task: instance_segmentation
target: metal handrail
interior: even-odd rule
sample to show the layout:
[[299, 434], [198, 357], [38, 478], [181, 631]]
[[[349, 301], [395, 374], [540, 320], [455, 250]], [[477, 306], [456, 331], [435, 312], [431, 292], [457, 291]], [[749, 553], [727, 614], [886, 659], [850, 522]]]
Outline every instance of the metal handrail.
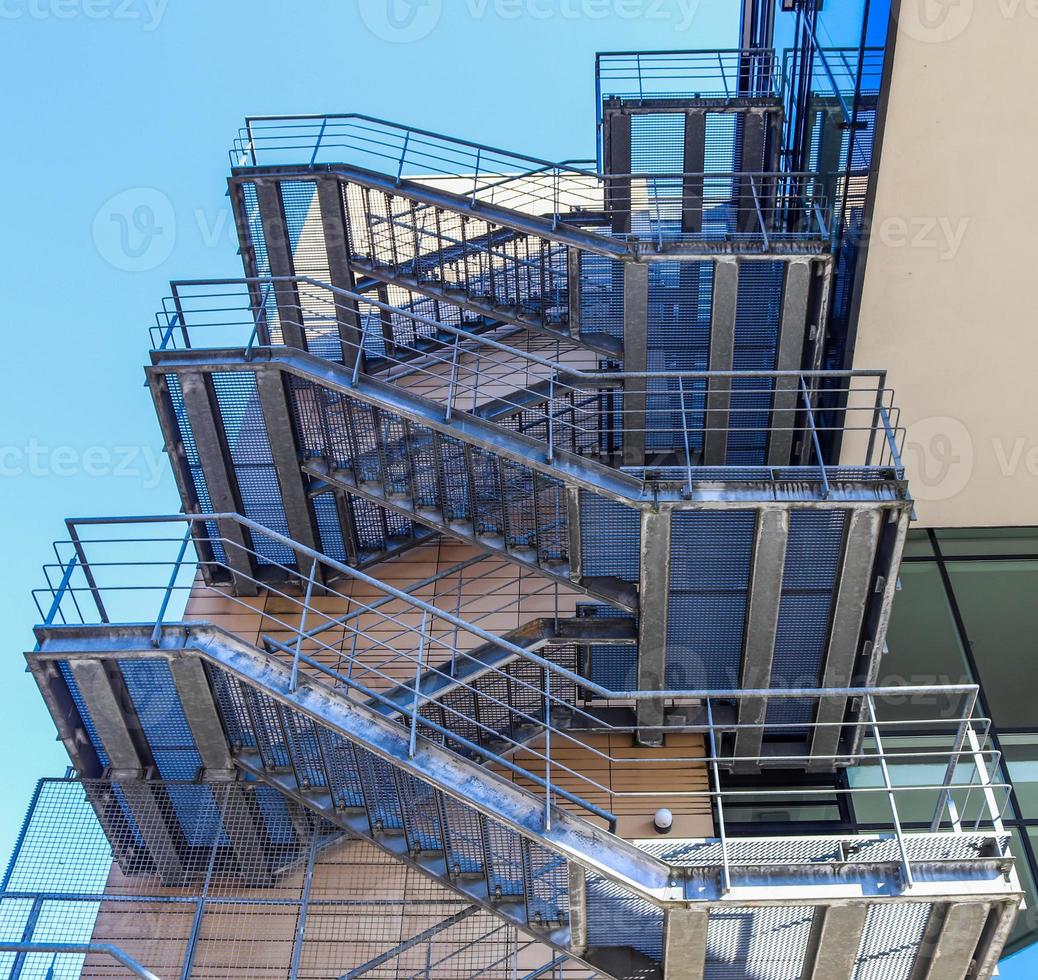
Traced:
[[0, 952], [12, 952], [22, 954], [34, 953], [58, 955], [80, 955], [95, 954], [108, 956], [142, 980], [162, 980], [157, 976], [130, 956], [118, 946], [108, 943], [36, 942], [16, 942], [0, 941]]
[[[746, 433], [803, 432], [821, 461], [819, 433], [868, 434], [866, 466], [891, 467], [902, 474], [900, 446], [905, 431], [891, 420], [893, 391], [887, 387], [885, 370], [707, 371], [681, 370], [647, 371], [607, 371], [582, 369], [473, 331], [386, 303], [369, 295], [337, 287], [308, 276], [174, 282], [183, 308], [182, 289], [236, 286], [244, 288], [288, 282], [296, 286], [304, 316], [300, 331], [332, 330], [344, 353], [343, 362], [352, 363], [352, 386], [359, 382], [366, 356], [364, 336], [376, 312], [403, 318], [415, 325], [415, 343], [399, 340], [379, 358], [384, 366], [399, 366], [402, 373], [382, 373], [384, 380], [400, 384], [410, 377], [409, 388], [418, 394], [412, 379], [419, 374], [447, 396], [433, 395], [443, 401], [446, 422], [455, 410], [472, 412], [478, 406], [484, 358], [510, 360], [510, 371], [517, 376], [539, 370], [551, 391], [538, 402], [550, 404], [554, 398], [595, 398], [606, 388], [621, 388], [628, 380], [677, 383], [734, 380], [771, 381], [772, 394], [777, 394], [780, 379], [796, 381], [802, 393], [802, 405], [787, 426], [777, 424], [773, 417], [778, 405], [765, 409], [765, 420], [756, 422], [762, 411], [758, 405], [739, 405], [738, 395], [729, 407], [727, 431]], [[318, 290], [319, 302], [332, 308], [361, 307], [374, 311], [371, 317], [364, 317], [362, 334], [354, 343], [340, 335], [336, 319], [322, 309], [308, 321], [306, 301], [311, 298], [299, 285]], [[599, 437], [602, 420], [596, 409], [588, 413], [594, 424], [584, 426], [576, 410], [566, 407], [549, 413], [554, 446], [559, 444], [553, 428], [570, 429], [575, 440]], [[625, 432], [673, 433], [678, 443], [687, 435], [689, 414], [683, 398], [679, 406], [683, 422], [677, 426], [641, 424], [625, 406], [614, 407], [609, 414], [623, 416]], [[677, 391], [653, 390], [647, 416], [673, 415]], [[831, 398], [840, 394], [846, 403], [829, 424], [822, 424], [811, 396]], [[516, 387], [511, 395], [493, 395], [492, 399], [520, 414], [532, 404], [518, 397], [527, 389]], [[430, 347], [417, 346], [428, 332], [452, 340], [449, 358]], [[874, 395], [869, 404], [854, 405], [851, 396]], [[873, 459], [877, 434], [886, 454]], [[181, 328], [190, 347], [189, 324], [185, 315]], [[474, 366], [459, 359], [463, 345]], [[828, 494], [828, 478], [824, 464], [820, 476]], [[705, 415], [696, 433], [710, 429]], [[804, 423], [796, 423], [796, 415], [803, 415]], [[858, 382], [868, 382], [868, 387], [856, 387]]]
[[[722, 701], [739, 701], [746, 698], [763, 698], [773, 701], [806, 698], [817, 699], [836, 696], [864, 698], [866, 702], [880, 697], [919, 694], [938, 694], [949, 697], [961, 695], [963, 706], [960, 725], [969, 734], [981, 730], [986, 738], [988, 721], [972, 717], [977, 697], [977, 685], [919, 685], [917, 686], [822, 689], [815, 688], [768, 690], [707, 690], [662, 692], [665, 698], [675, 700], [695, 699], [704, 703], [707, 713], [707, 724], [689, 725], [688, 730], [705, 731], [715, 734], [719, 731], [734, 732], [755, 726], [735, 722], [718, 724], [712, 714], [715, 705]], [[549, 738], [544, 751], [532, 749], [527, 743], [514, 743], [515, 749], [544, 764], [547, 779], [542, 780], [507, 758], [481, 744], [466, 740], [464, 744], [471, 750], [514, 771], [519, 771], [545, 790], [547, 801], [555, 793], [584, 807], [585, 803], [579, 796], [562, 791], [554, 780], [558, 775], [552, 771], [571, 773], [577, 778], [612, 797], [636, 797], [653, 796], [648, 792], [621, 792], [602, 785], [587, 774], [576, 772], [559, 760], [551, 747], [555, 737], [572, 741], [574, 736], [552, 723], [550, 705], [554, 704], [586, 714], [579, 706], [557, 698], [551, 688], [551, 681], [547, 679], [541, 692], [545, 705], [550, 708], [546, 713], [533, 715], [475, 688], [470, 688], [474, 695], [493, 705], [503, 705], [514, 714], [541, 728]], [[996, 752], [982, 748], [973, 735], [969, 735], [970, 745], [957, 745], [951, 752], [922, 750], [886, 753], [881, 742], [877, 748], [878, 752], [892, 759], [930, 759], [947, 761], [951, 767], [953, 776], [938, 786], [917, 784], [893, 786], [888, 773], [884, 778], [884, 785], [875, 787], [869, 786], [847, 787], [846, 792], [867, 794], [895, 792], [900, 795], [920, 793], [932, 795], [936, 789], [942, 792], [934, 822], [940, 825], [942, 811], [952, 812], [947, 802], [951, 794], [962, 789], [962, 784], [954, 784], [954, 773], [961, 760], [985, 771], [971, 777], [971, 786], [978, 777], [989, 809], [998, 804], [994, 794], [1009, 790], [1004, 784], [992, 782], [992, 773], [997, 771], [998, 760]], [[573, 682], [582, 689], [596, 691], [604, 698], [637, 700], [647, 698], [660, 699], [661, 691], [622, 692], [605, 689], [579, 674], [574, 673], [523, 647], [516, 647], [497, 637], [496, 645], [543, 666], [546, 678], [555, 676]], [[361, 693], [376, 700], [385, 699], [385, 695], [357, 679], [356, 671], [347, 676], [306, 654], [298, 654], [298, 662], [332, 679], [335, 684]], [[145, 522], [240, 520], [256, 534], [265, 534], [278, 543], [285, 543], [301, 554], [311, 551], [253, 522], [231, 515], [179, 515], [149, 519]], [[395, 596], [407, 604], [407, 609], [420, 610], [428, 617], [437, 617], [446, 622], [459, 619], [409, 594], [397, 591]], [[713, 767], [731, 764], [737, 757], [723, 755], [714, 744], [709, 753], [695, 757], [669, 760]], [[675, 791], [675, 795], [685, 798], [736, 799], [746, 795], [743, 791], [722, 789], [718, 785], [711, 790]], [[471, 651], [459, 648], [456, 641], [435, 640], [426, 623], [423, 627], [408, 627], [420, 637], [428, 636], [459, 657], [471, 657]], [[420, 677], [424, 654], [415, 655], [412, 650], [395, 646], [390, 648], [393, 658], [416, 664]], [[449, 708], [448, 713], [457, 715], [508, 742], [508, 736], [482, 724], [478, 717], [470, 717], [454, 708]], [[73, 520], [76, 526], [133, 523], [131, 518]], [[877, 752], [857, 751], [850, 757], [838, 756], [845, 762], [877, 762]], [[274, 625], [299, 638], [301, 626], [273, 615]], [[362, 663], [359, 668], [376, 678], [393, 679], [378, 664]], [[880, 727], [897, 729], [904, 726], [915, 725], [917, 721], [877, 722], [872, 718], [874, 729]], [[295, 659], [299, 648], [275, 641], [274, 646], [280, 648], [289, 659]], [[768, 723], [769, 728], [804, 728], [803, 722]], [[441, 734], [460, 744], [460, 738], [448, 724]], [[269, 587], [278, 595], [290, 598], [306, 610], [311, 604]], [[591, 747], [589, 751], [606, 761], [617, 761], [608, 753]], [[513, 677], [512, 683], [537, 691], [539, 686]], [[420, 724], [435, 731], [442, 727], [430, 719], [422, 718]], [[599, 725], [614, 731], [631, 731], [630, 727], [605, 724], [599, 720]], [[830, 723], [811, 723], [817, 728], [845, 725], [843, 721]], [[95, 541], [79, 538], [80, 552]], [[474, 635], [481, 632], [470, 623], [462, 626]], [[962, 831], [961, 822], [952, 817], [953, 830]], [[806, 761], [809, 757], [790, 755], [788, 761]], [[428, 671], [443, 673], [443, 666], [430, 665]], [[340, 565], [330, 559], [322, 558], [322, 562], [330, 566]], [[808, 795], [818, 795], [821, 789], [806, 789]], [[381, 583], [380, 588], [387, 593], [395, 591]], [[455, 686], [468, 687], [454, 676]], [[370, 579], [362, 573], [354, 573], [357, 578]], [[502, 673], [493, 664], [486, 669]], [[138, 539], [128, 539], [125, 543], [138, 543]], [[412, 726], [419, 724], [412, 713]], [[313, 615], [328, 615], [313, 610]], [[395, 710], [400, 710], [395, 702], [391, 702]], [[944, 716], [941, 723], [948, 724], [948, 719]], [[421, 693], [417, 682], [414, 691]], [[225, 548], [232, 543], [224, 539]], [[134, 568], [141, 563], [128, 563]], [[329, 650], [336, 649], [329, 645], [323, 645]], [[301, 582], [305, 576], [297, 572]], [[1000, 811], [992, 819], [1000, 819]], [[827, 787], [825, 793], [835, 792]], [[776, 761], [787, 761], [785, 756]], [[977, 821], [984, 818], [982, 811]], [[377, 645], [386, 646], [380, 640]]]

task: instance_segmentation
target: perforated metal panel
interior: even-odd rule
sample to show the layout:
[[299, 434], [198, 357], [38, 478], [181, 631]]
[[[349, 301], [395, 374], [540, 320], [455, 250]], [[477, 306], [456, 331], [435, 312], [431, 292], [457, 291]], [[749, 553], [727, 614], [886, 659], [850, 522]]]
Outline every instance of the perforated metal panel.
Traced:
[[594, 874], [587, 874], [587, 918], [588, 940], [591, 946], [612, 947], [625, 946], [633, 948], [658, 961], [662, 958], [663, 914], [661, 909], [625, 891], [622, 887]]
[[[846, 512], [797, 509], [791, 512], [771, 681], [771, 687], [817, 686], [821, 680], [821, 673], [828, 642], [834, 588], [841, 561], [846, 521]], [[813, 702], [784, 699], [769, 704], [767, 719], [773, 723], [809, 722], [816, 708]]]
[[801, 980], [814, 912], [811, 906], [792, 907], [718, 908], [712, 909], [709, 916], [704, 980]]
[[580, 491], [580, 503], [583, 574], [590, 576], [613, 576], [629, 582], [639, 581], [641, 532], [640, 515], [638, 511], [587, 491]]
[[[164, 376], [169, 394], [174, 417], [184, 449], [189, 475], [194, 488], [196, 500], [200, 513], [213, 513], [213, 507], [193, 432], [187, 414], [179, 378], [176, 374], [171, 373]], [[206, 522], [204, 528], [217, 561], [226, 563], [226, 554], [215, 522]]]
[[[740, 264], [733, 367], [737, 371], [771, 371], [776, 369], [777, 347], [781, 320], [785, 263], [753, 261]], [[771, 389], [774, 383], [771, 379], [739, 379], [732, 382], [726, 462], [731, 465], [760, 465], [766, 462], [768, 431], [771, 424]]]
[[[281, 491], [259, 400], [255, 375], [252, 371], [213, 372], [211, 378], [219, 409], [219, 413], [245, 516], [272, 530], [288, 536], [289, 531], [281, 495]], [[264, 536], [258, 536], [254, 545], [259, 562], [276, 562], [291, 566], [295, 564], [295, 555], [290, 549]]]
[[910, 980], [918, 950], [933, 906], [925, 903], [903, 904], [872, 905], [866, 915], [865, 926], [855, 968], [850, 980]]
[[672, 520], [670, 591], [668, 613], [667, 686], [675, 688], [738, 687], [744, 639], [748, 588], [757, 516], [754, 511], [676, 511]]

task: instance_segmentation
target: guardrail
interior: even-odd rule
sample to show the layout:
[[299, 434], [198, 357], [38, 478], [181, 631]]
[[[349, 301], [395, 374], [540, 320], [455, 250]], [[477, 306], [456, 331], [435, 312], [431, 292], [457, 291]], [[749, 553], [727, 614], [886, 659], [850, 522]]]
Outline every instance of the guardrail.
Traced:
[[[210, 514], [160, 517], [69, 519], [69, 541], [55, 543], [56, 564], [46, 567], [48, 587], [35, 593], [46, 630], [63, 623], [154, 623], [153, 640], [157, 645], [188, 597], [217, 596], [229, 611], [256, 611], [255, 602], [237, 598], [230, 588], [204, 584], [206, 567], [241, 576], [223, 557], [190, 559], [184, 545], [198, 529], [233, 522], [248, 533], [252, 548], [261, 536], [295, 557], [281, 566], [297, 586], [254, 583], [283, 609], [264, 612], [267, 650], [313, 682], [332, 685], [342, 696], [380, 706], [410, 733], [412, 752], [418, 738], [428, 738], [501, 769], [544, 794], [546, 824], [553, 806], [562, 801], [612, 822], [614, 815], [584, 798], [646, 798], [664, 792], [669, 799], [707, 802], [713, 810], [723, 848], [726, 837], [724, 807], [749, 801], [764, 807], [772, 797], [786, 801], [845, 794], [853, 800], [885, 799], [909, 883], [912, 871], [902, 812], [928, 810], [931, 832], [1002, 832], [1001, 817], [1009, 799], [1009, 786], [998, 780], [1000, 757], [987, 741], [989, 722], [975, 714], [978, 689], [975, 685], [924, 685], [820, 689], [812, 684], [778, 689], [616, 690], [593, 681], [569, 655], [576, 641], [521, 647], [434, 603], [332, 560], [238, 515]], [[765, 723], [771, 733], [810, 733], [833, 724], [781, 717], [784, 706], [814, 705], [826, 698], [853, 699], [862, 706], [865, 738], [860, 747], [837, 757], [865, 775], [844, 786], [733, 789], [722, 782], [721, 770], [748, 759], [724, 747], [743, 730], [761, 727], [737, 721], [733, 708], [749, 698], [780, 712]], [[699, 733], [705, 737], [705, 751], [663, 749], [653, 763], [696, 767], [712, 777], [706, 788], [631, 792], [615, 789], [596, 772], [630, 761], [581, 737], [581, 729], [629, 736], [637, 729], [595, 711], [602, 702], [631, 705], [659, 699], [686, 712], [685, 722], [660, 726], [666, 734]], [[935, 705], [932, 718], [901, 720], [884, 712], [886, 698], [923, 697]], [[794, 768], [820, 759], [793, 751], [755, 758], [757, 762]], [[918, 743], [901, 739], [921, 726], [934, 735]], [[428, 692], [441, 683], [454, 692], [449, 702]], [[593, 764], [576, 769], [570, 760], [576, 748]], [[224, 536], [219, 542], [224, 553], [243, 546]], [[186, 533], [166, 535], [162, 528], [179, 528]], [[511, 662], [523, 663], [522, 673], [508, 669]]]
[[[760, 473], [770, 444], [779, 440], [790, 448], [780, 468], [819, 478], [825, 485], [841, 476], [904, 479], [901, 451], [905, 434], [885, 371], [626, 371], [583, 369], [581, 363], [595, 364], [591, 354], [561, 340], [550, 344], [510, 327], [482, 334], [474, 331], [486, 323], [441, 300], [434, 302], [395, 287], [393, 294], [416, 308], [454, 315], [438, 319], [306, 277], [286, 279], [215, 280], [173, 284], [174, 294], [151, 332], [157, 349], [244, 348], [246, 358], [262, 347], [281, 344], [287, 324], [268, 316], [266, 303], [255, 313], [250, 304], [250, 290], [270, 293], [275, 283], [292, 283], [300, 322], [292, 325], [311, 351], [351, 368], [354, 385], [366, 370], [439, 404], [447, 421], [457, 412], [491, 419], [544, 441], [549, 462], [557, 449], [619, 462], [625, 436], [642, 438], [658, 466], [678, 469], [690, 487], [704, 465], [707, 439], [723, 439], [733, 460], [725, 468]], [[844, 442], [840, 460], [828, 460], [823, 453], [840, 436]]]

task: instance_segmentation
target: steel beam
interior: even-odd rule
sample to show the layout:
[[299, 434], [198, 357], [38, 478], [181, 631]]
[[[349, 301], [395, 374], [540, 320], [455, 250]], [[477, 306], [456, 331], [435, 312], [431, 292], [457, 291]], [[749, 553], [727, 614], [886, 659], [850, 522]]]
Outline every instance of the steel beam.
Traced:
[[981, 903], [949, 903], [934, 906], [912, 975], [912, 980], [965, 980], [976, 975], [972, 969], [989, 917], [989, 906]]
[[608, 111], [605, 116], [603, 124], [605, 128], [604, 139], [607, 155], [607, 175], [621, 175], [616, 177], [608, 176], [606, 182], [608, 198], [607, 207], [610, 213], [613, 233], [629, 233], [631, 229], [631, 206], [632, 202], [631, 185], [632, 159], [631, 116], [621, 111]]
[[142, 747], [127, 723], [127, 712], [132, 710], [126, 692], [104, 663], [94, 660], [73, 660], [68, 663], [77, 688], [94, 724], [95, 731], [103, 746], [115, 778], [139, 779], [151, 761], [144, 757]]
[[255, 372], [259, 401], [279, 485], [290, 538], [313, 550], [321, 550], [316, 529], [316, 520], [304, 481], [288, 397], [286, 391], [286, 380], [280, 371], [267, 365], [257, 365]]
[[170, 668], [173, 682], [208, 780], [235, 779], [236, 771], [214, 698], [201, 661], [181, 658], [171, 661]]
[[577, 863], [568, 861], [568, 904], [570, 935], [570, 946], [575, 956], [581, 956], [586, 952], [588, 945], [587, 877], [585, 868]]
[[[771, 686], [772, 667], [782, 593], [784, 569], [789, 531], [789, 512], [786, 508], [766, 507], [758, 513], [750, 580], [747, 619], [744, 640], [741, 676], [741, 688], [761, 691]], [[735, 771], [755, 771], [759, 765], [749, 761], [760, 756], [767, 705], [764, 699], [748, 698], [739, 701], [738, 724], [758, 727], [739, 729], [736, 736], [734, 755], [748, 761], [734, 765]]]
[[682, 201], [682, 233], [697, 234], [702, 233], [704, 181], [702, 174], [705, 170], [706, 126], [706, 111], [688, 110], [685, 115], [683, 160]]
[[[843, 548], [841, 567], [835, 588], [834, 606], [821, 683], [822, 688], [839, 688], [852, 686], [859, 650], [862, 627], [873, 581], [873, 569], [884, 512], [876, 509], [850, 510]], [[844, 719], [848, 702], [845, 698], [821, 698], [818, 703], [815, 728], [812, 736], [811, 755], [821, 758], [811, 767], [820, 770], [831, 769], [839, 747], [841, 732], [840, 724]]]
[[224, 809], [223, 828], [245, 886], [250, 887], [267, 887], [273, 882], [263, 841], [269, 838], [252, 789], [242, 782], [226, 783], [223, 789], [225, 805]]
[[[229, 450], [222, 432], [219, 411], [206, 376], [200, 372], [187, 372], [179, 375], [186, 412], [198, 453], [213, 509], [223, 513], [240, 513], [242, 509], [238, 496], [236, 479], [230, 461]], [[251, 542], [242, 526], [236, 522], [220, 521], [217, 526], [223, 542], [227, 563], [233, 574], [235, 589], [239, 595], [256, 595], [255, 573], [251, 553]]]
[[703, 980], [705, 974], [709, 913], [707, 907], [695, 907], [671, 909], [665, 913], [663, 932], [663, 980]]
[[[643, 263], [626, 263], [624, 267], [623, 286], [624, 342], [624, 369], [629, 372], [644, 372], [648, 370], [648, 265]], [[625, 384], [623, 398], [623, 460], [625, 466], [645, 466], [645, 441], [647, 397], [645, 379], [631, 379]]]
[[865, 904], [816, 906], [803, 973], [802, 980], [846, 980], [854, 975], [868, 908]]
[[[338, 178], [324, 175], [317, 180], [317, 192], [324, 242], [328, 263], [330, 285], [351, 292], [356, 292], [356, 280], [349, 262], [350, 246], [348, 220], [345, 213], [342, 195], [342, 185]], [[356, 302], [336, 294], [334, 298], [338, 330], [343, 346], [343, 363], [352, 369], [361, 347], [361, 329], [359, 313]]]
[[567, 246], [567, 301], [568, 305], [567, 320], [567, 328], [572, 337], [579, 339], [580, 335], [581, 287], [581, 253], [579, 249], [572, 246]]
[[[641, 536], [639, 602], [638, 687], [642, 691], [665, 690], [668, 629], [668, 599], [670, 583], [671, 518], [670, 511], [644, 510], [641, 517]], [[661, 727], [664, 722], [664, 700], [638, 701], [637, 717], [639, 727], [638, 740], [644, 744], [661, 744], [663, 737]], [[642, 732], [642, 726], [656, 730]]]
[[[814, 264], [808, 259], [796, 259], [785, 264], [785, 276], [782, 311], [775, 369], [779, 371], [797, 371], [803, 367], [803, 351], [808, 328], [809, 306]], [[768, 466], [790, 466], [794, 445], [794, 431], [799, 393], [799, 383], [797, 378], [780, 377], [775, 379], [770, 432], [768, 443]]]
[[[727, 257], [714, 260], [714, 268], [710, 336], [709, 371], [732, 371], [733, 365], [739, 285], [739, 263], [737, 259]], [[731, 395], [731, 378], [710, 378], [707, 389], [704, 446], [704, 463], [708, 466], [724, 466], [727, 450], [727, 435]]]
[[762, 110], [751, 110], [741, 115], [743, 129], [740, 158], [737, 168], [746, 175], [738, 179], [737, 220], [737, 230], [742, 233], [760, 233], [760, 225], [756, 198], [749, 174], [758, 173], [764, 169], [764, 159], [767, 113]]
[[[277, 181], [258, 179], [256, 183], [256, 195], [267, 253], [271, 276], [290, 278], [295, 275], [292, 251], [279, 185]], [[306, 349], [303, 319], [297, 290], [294, 282], [275, 282], [274, 290], [283, 342], [287, 346]]]
[[166, 820], [167, 807], [160, 804], [156, 792], [162, 792], [141, 778], [151, 764], [150, 754], [142, 737], [131, 728], [128, 719], [132, 717], [136, 726], [135, 713], [118, 675], [118, 666], [97, 660], [69, 659], [69, 666], [80, 695], [87, 707], [96, 732], [107, 754], [113, 778], [121, 781], [124, 799], [158, 873], [166, 885], [174, 885], [182, 881], [184, 870], [175, 841]]

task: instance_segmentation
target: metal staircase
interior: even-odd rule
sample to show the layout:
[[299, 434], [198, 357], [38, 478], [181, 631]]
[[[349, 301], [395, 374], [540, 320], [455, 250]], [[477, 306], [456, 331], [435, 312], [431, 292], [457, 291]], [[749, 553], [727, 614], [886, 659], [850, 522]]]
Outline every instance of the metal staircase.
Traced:
[[[774, 51], [754, 50], [599, 56], [599, 165], [551, 162], [361, 115], [249, 118], [234, 147], [229, 185], [246, 278], [175, 283], [153, 329], [148, 381], [184, 508], [176, 518], [72, 520], [38, 600], [42, 621], [27, 660], [79, 775], [95, 786], [87, 793], [123, 874], [152, 874], [170, 888], [197, 870], [200, 811], [224, 863], [249, 889], [269, 886], [274, 859], [315, 841], [357, 836], [551, 949], [561, 962], [620, 980], [702, 980], [724, 976], [870, 980], [867, 963], [905, 980], [990, 976], [1021, 898], [999, 809], [1005, 794], [972, 686], [883, 689], [876, 685], [912, 504], [900, 456], [902, 433], [884, 371], [831, 370], [830, 304], [834, 291], [835, 199], [847, 193], [829, 167], [844, 146], [829, 103], [805, 100], [816, 121], [788, 119]], [[877, 793], [890, 804], [892, 832], [862, 836], [730, 838], [724, 807], [746, 795], [738, 780], [769, 770], [831, 782], [838, 792]], [[949, 701], [932, 724], [946, 727], [947, 748], [890, 752], [883, 698], [918, 693]], [[628, 810], [662, 791], [712, 826], [705, 838], [632, 840], [617, 832]], [[470, 548], [462, 562], [402, 573], [399, 568], [438, 540]], [[898, 808], [922, 793], [934, 804], [929, 833], [905, 833]], [[808, 159], [788, 155], [785, 131], [814, 124], [819, 145]], [[918, 758], [932, 785], [898, 786], [888, 761]], [[633, 760], [662, 774], [649, 792], [612, 779]], [[464, 574], [479, 576], [482, 562], [515, 574], [463, 598]], [[225, 827], [210, 812], [219, 795], [244, 817]], [[844, 769], [878, 771], [877, 785], [853, 786]], [[272, 831], [269, 809], [292, 828], [290, 848]], [[801, 791], [761, 786], [754, 803]], [[456, 576], [454, 606], [436, 590]]]
[[[787, 960], [814, 978], [830, 977], [832, 964], [905, 956], [905, 929], [920, 931], [907, 953], [921, 970], [968, 946], [989, 973], [1011, 922], [1018, 896], [997, 813], [1001, 788], [985, 777], [980, 795], [990, 803], [990, 831], [965, 832], [953, 789], [959, 764], [987, 773], [987, 753], [976, 736], [984, 722], [971, 717], [977, 689], [962, 687], [965, 714], [952, 720], [967, 751], [948, 755], [951, 771], [930, 834], [847, 838], [729, 839], [724, 833], [722, 793], [716, 795], [720, 836], [708, 840], [631, 843], [609, 832], [610, 815], [559, 785], [564, 763], [549, 746], [571, 738], [549, 703], [580, 711], [584, 678], [544, 655], [560, 637], [553, 624], [532, 623], [517, 646], [412, 596], [246, 522], [247, 529], [311, 562], [306, 588], [293, 591], [298, 625], [268, 653], [214, 624], [167, 619], [177, 590], [197, 590], [197, 567], [179, 550], [166, 586], [167, 563], [154, 559], [163, 524], [198, 529], [229, 514], [148, 521], [150, 535], [133, 526], [122, 540], [134, 556], [112, 561], [113, 524], [76, 521], [74, 541], [27, 660], [80, 774], [93, 779], [107, 771], [135, 790], [117, 794], [118, 807], [141, 830], [133, 860], [139, 870], [159, 866], [176, 881], [197, 811], [190, 794], [178, 795], [148, 777], [169, 778], [170, 765], [197, 767], [191, 794], [250, 784], [268, 787], [333, 827], [366, 840], [559, 952], [611, 978], [701, 978], [723, 963], [749, 963], [784, 933]], [[539, 692], [541, 710], [519, 697], [506, 708], [540, 727], [549, 744], [535, 750], [520, 742], [507, 757], [466, 737], [462, 722], [511, 738], [479, 709], [497, 699], [479, 680], [490, 672]], [[387, 641], [371, 621], [353, 625], [320, 610], [315, 594], [347, 596], [350, 581], [376, 587], [362, 608], [399, 628], [404, 638]], [[684, 727], [708, 732], [712, 746], [739, 724], [718, 711], [727, 697], [687, 690]], [[158, 616], [152, 623], [117, 623], [110, 618], [128, 589], [151, 589], [158, 583]], [[325, 655], [337, 646], [307, 626], [320, 619], [358, 634], [364, 646], [332, 666]], [[416, 670], [410, 705], [385, 671], [401, 658]], [[458, 632], [503, 647], [515, 660], [493, 662], [486, 648], [459, 640]], [[246, 877], [256, 865], [244, 837], [232, 858]], [[579, 639], [596, 643], [624, 636], [601, 627]], [[524, 677], [500, 669], [520, 660], [538, 668]], [[432, 686], [429, 666], [443, 668], [444, 687]], [[889, 692], [862, 690], [873, 719], [875, 698]], [[450, 697], [459, 689], [472, 694], [471, 708]], [[234, 606], [239, 602], [227, 588], [212, 592]], [[530, 760], [534, 752], [547, 764], [542, 777]], [[427, 648], [412, 649], [407, 637], [424, 636]], [[463, 670], [444, 659], [447, 654], [474, 665]], [[523, 783], [501, 777], [501, 769], [523, 774]], [[741, 923], [735, 948], [728, 934], [733, 921]], [[706, 764], [717, 768], [720, 750], [712, 749]], [[438, 629], [431, 619], [457, 628], [452, 635]], [[890, 945], [890, 928], [900, 929], [896, 949]]]

